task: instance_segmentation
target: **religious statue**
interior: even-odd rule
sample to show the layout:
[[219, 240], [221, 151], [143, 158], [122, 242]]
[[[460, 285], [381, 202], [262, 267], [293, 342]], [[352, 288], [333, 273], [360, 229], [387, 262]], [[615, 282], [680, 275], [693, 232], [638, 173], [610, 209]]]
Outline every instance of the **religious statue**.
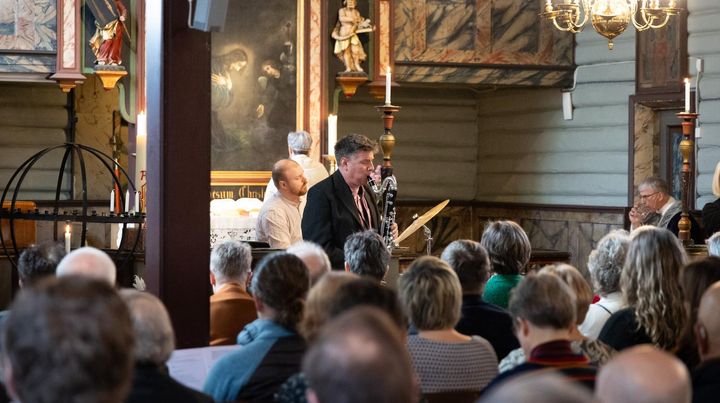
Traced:
[[343, 63], [345, 67], [344, 73], [364, 73], [361, 64], [367, 57], [362, 44], [357, 34], [372, 32], [374, 29], [369, 19], [365, 19], [356, 8], [356, 0], [344, 0], [345, 7], [341, 8], [338, 12], [338, 20], [331, 34], [332, 38], [336, 40], [334, 49], [334, 53]]
[[96, 29], [95, 33], [90, 40], [90, 45], [96, 59], [95, 63], [99, 66], [114, 66], [122, 64], [121, 49], [122, 51], [122, 37], [125, 30], [125, 22], [127, 18], [127, 9], [124, 5], [121, 0], [88, 0], [87, 4], [94, 16]]

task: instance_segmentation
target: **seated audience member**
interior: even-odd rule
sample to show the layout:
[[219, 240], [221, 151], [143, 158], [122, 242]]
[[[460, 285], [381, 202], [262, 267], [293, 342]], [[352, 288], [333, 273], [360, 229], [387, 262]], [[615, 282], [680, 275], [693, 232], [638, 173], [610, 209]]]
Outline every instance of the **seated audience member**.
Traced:
[[488, 341], [478, 336], [466, 336], [453, 329], [459, 321], [462, 301], [462, 290], [457, 276], [445, 262], [435, 257], [425, 256], [415, 260], [399, 280], [398, 291], [401, 302], [412, 324], [417, 330], [417, 334], [408, 336], [408, 348], [415, 370], [419, 378], [423, 394], [452, 391], [481, 391], [497, 373], [497, 360], [494, 350]]
[[[569, 287], [575, 297], [576, 309], [576, 323], [583, 321], [587, 313], [593, 297], [590, 287], [582, 275], [575, 267], [565, 264], [545, 266], [540, 272], [557, 276]], [[571, 342], [571, 347], [574, 351], [582, 354], [587, 357], [592, 365], [601, 366], [616, 352], [611, 348], [603, 342], [585, 337], [579, 330], [577, 326], [570, 327], [568, 338]], [[522, 349], [517, 349], [510, 353], [507, 358], [502, 361], [499, 366], [500, 372], [504, 372], [511, 369], [525, 361], [526, 357]]]
[[303, 313], [304, 299], [309, 287], [309, 279], [307, 270], [301, 260], [293, 255], [282, 252], [268, 255], [259, 262], [254, 272], [251, 284], [251, 292], [257, 308], [258, 319], [246, 326], [238, 337], [238, 343], [244, 347], [225, 355], [214, 364], [209, 373], [203, 388], [204, 392], [209, 394], [217, 401], [270, 401], [281, 384], [291, 375], [299, 372], [302, 356], [305, 351], [305, 342], [297, 333], [297, 327]]
[[296, 161], [285, 159], [275, 163], [272, 172], [272, 179], [279, 191], [266, 199], [257, 217], [256, 232], [258, 241], [267, 242], [271, 248], [287, 248], [294, 243], [302, 241], [301, 218], [302, 214], [301, 203], [301, 197], [305, 195], [308, 189], [307, 180], [304, 175], [302, 168]]
[[210, 345], [229, 345], [236, 344], [237, 336], [245, 326], [257, 318], [254, 302], [246, 290], [246, 282], [251, 269], [251, 249], [248, 244], [233, 240], [229, 240], [215, 246], [211, 254], [210, 263], [210, 282], [213, 288], [213, 294], [210, 298]]
[[691, 399], [690, 381], [688, 371], [680, 360], [668, 353], [648, 345], [643, 345], [628, 349], [618, 354], [599, 371], [596, 392], [596, 397], [603, 403], [690, 403]]
[[123, 401], [127, 395], [131, 382], [133, 359], [133, 330], [127, 307], [114, 289], [105, 282], [81, 276], [66, 276], [58, 279], [48, 279], [23, 289], [12, 304], [3, 333], [4, 374], [5, 384], [11, 396], [16, 402], [115, 403]]
[[716, 256], [720, 257], [720, 231], [716, 232], [710, 237], [706, 241], [709, 256]]
[[620, 350], [638, 344], [650, 343], [667, 351], [674, 351], [679, 343], [687, 318], [680, 285], [679, 273], [688, 258], [679, 240], [669, 231], [663, 228], [644, 226], [631, 233], [631, 240], [621, 278], [621, 288], [629, 307], [616, 312], [608, 319], [598, 338], [615, 349]]
[[291, 245], [286, 251], [299, 257], [305, 264], [308, 270], [311, 282], [311, 286], [317, 283], [320, 278], [332, 270], [330, 262], [328, 257], [324, 250], [318, 245], [312, 242], [307, 241], [303, 241]]
[[702, 217], [703, 227], [706, 234], [714, 234], [720, 230], [720, 162], [718, 162], [713, 175], [711, 188], [714, 195], [719, 198], [704, 205], [702, 209]]
[[390, 259], [390, 254], [385, 245], [381, 236], [373, 230], [367, 230], [350, 235], [347, 239], [344, 245], [345, 269], [356, 274], [374, 279], [378, 281], [382, 281], [389, 267]]
[[483, 294], [483, 300], [507, 309], [510, 292], [522, 279], [521, 273], [529, 261], [531, 253], [531, 245], [526, 233], [519, 225], [511, 221], [497, 221], [488, 223], [483, 232], [480, 243], [488, 252], [493, 274], [486, 284]]
[[530, 402], [537, 403], [596, 403], [590, 391], [586, 388], [579, 385], [556, 373], [543, 373], [539, 374], [531, 373], [526, 375], [520, 375], [503, 383], [484, 396], [478, 403], [526, 403]]
[[470, 240], [456, 240], [449, 244], [443, 252], [441, 258], [448, 263], [455, 272], [460, 282], [463, 294], [460, 320], [454, 328], [461, 334], [481, 336], [490, 342], [496, 352], [498, 359], [502, 359], [512, 350], [520, 346], [514, 334], [512, 320], [508, 312], [504, 309], [483, 300], [482, 295], [485, 284], [489, 278], [490, 264], [486, 250], [477, 242]]
[[700, 361], [695, 335], [694, 328], [697, 321], [698, 311], [701, 299], [705, 291], [714, 283], [720, 280], [720, 258], [716, 257], [709, 257], [704, 259], [691, 262], [681, 270], [680, 277], [680, 285], [682, 290], [688, 318], [676, 355], [692, 370]]
[[692, 372], [693, 403], [706, 403], [717, 402], [720, 392], [720, 316], [717, 312], [720, 308], [720, 281], [709, 287], [707, 291], [703, 294], [697, 315], [697, 321], [695, 327], [695, 332], [698, 350], [701, 362]]
[[630, 241], [629, 234], [623, 230], [615, 230], [601, 238], [596, 247], [590, 254], [588, 260], [588, 267], [590, 271], [595, 292], [601, 297], [596, 303], [590, 305], [585, 319], [579, 327], [581, 333], [590, 338], [597, 339], [606, 321], [612, 314], [625, 307], [625, 304], [620, 287], [620, 279]]
[[[404, 341], [406, 336], [407, 322], [396, 294], [392, 289], [380, 285], [377, 281], [367, 278], [361, 278], [353, 273], [345, 272], [333, 272], [326, 275], [309, 293], [305, 313], [301, 327], [302, 334], [310, 344], [314, 343], [327, 322], [356, 307], [369, 306], [382, 310], [392, 319], [393, 323], [401, 333]], [[307, 386], [304, 374], [300, 373], [289, 378], [282, 386], [275, 397], [275, 402], [286, 403], [305, 403]]]
[[[643, 225], [650, 225], [667, 229], [677, 237], [679, 231], [678, 224], [681, 217], [681, 201], [675, 199], [670, 195], [668, 186], [665, 180], [655, 177], [650, 177], [645, 179], [638, 185], [638, 189], [640, 205], [632, 208], [629, 213], [629, 219], [631, 223], [631, 229], [634, 230]], [[689, 218], [691, 222], [691, 238], [698, 244], [702, 243], [705, 239], [704, 232], [691, 214]], [[650, 214], [643, 212], [648, 210]]]
[[357, 307], [343, 314], [329, 323], [317, 342], [311, 347], [303, 361], [303, 371], [306, 375], [309, 386], [308, 401], [312, 403], [379, 403], [383, 402], [404, 403], [413, 403], [417, 401], [417, 392], [414, 385], [414, 376], [408, 355], [404, 347], [400, 331], [384, 312], [372, 307]]
[[54, 276], [59, 263], [65, 255], [65, 251], [60, 243], [43, 243], [30, 246], [20, 254], [17, 265], [19, 280], [19, 285], [21, 288], [47, 276]]
[[487, 390], [490, 390], [504, 381], [528, 372], [553, 369], [593, 390], [595, 379], [596, 369], [585, 355], [572, 350], [570, 338], [571, 331], [576, 325], [577, 303], [573, 291], [557, 275], [546, 273], [528, 274], [513, 291], [510, 302], [509, 310], [515, 324], [516, 334], [527, 358], [525, 362], [510, 370], [502, 373], [488, 386]]
[[110, 285], [115, 286], [117, 272], [116, 267], [112, 259], [104, 252], [98, 249], [91, 247], [82, 247], [71, 252], [64, 257], [57, 266], [56, 275], [59, 277], [70, 275], [75, 275], [88, 277], [105, 281]]
[[132, 387], [125, 403], [154, 403], [158, 402], [191, 403], [213, 402], [212, 398], [182, 385], [168, 375], [166, 364], [175, 347], [174, 340], [174, 334], [169, 315], [161, 301], [151, 294], [131, 289], [122, 289], [119, 293], [129, 308], [135, 339], [134, 357], [135, 364]]

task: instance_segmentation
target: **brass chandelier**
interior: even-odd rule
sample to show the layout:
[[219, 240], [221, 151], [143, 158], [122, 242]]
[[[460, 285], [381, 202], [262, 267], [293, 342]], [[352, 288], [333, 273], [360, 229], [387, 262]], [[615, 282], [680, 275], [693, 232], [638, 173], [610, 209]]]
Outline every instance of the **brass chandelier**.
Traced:
[[684, 10], [677, 6], [677, 0], [546, 0], [544, 11], [539, 15], [552, 21], [554, 25], [558, 30], [575, 33], [581, 32], [588, 18], [597, 32], [608, 39], [608, 49], [613, 50], [613, 39], [622, 33], [631, 23], [639, 31], [664, 27], [668, 22], [671, 16], [678, 14]]

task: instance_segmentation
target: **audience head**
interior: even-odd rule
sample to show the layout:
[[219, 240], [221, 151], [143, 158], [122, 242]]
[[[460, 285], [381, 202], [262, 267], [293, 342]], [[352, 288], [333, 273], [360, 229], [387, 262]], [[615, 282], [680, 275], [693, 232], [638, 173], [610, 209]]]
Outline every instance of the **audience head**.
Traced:
[[80, 276], [66, 276], [43, 280], [31, 287], [24, 288], [18, 295], [12, 305], [3, 330], [4, 374], [7, 388], [15, 400], [25, 402], [85, 402], [116, 403], [124, 400], [130, 384], [132, 371], [133, 337], [132, 326], [127, 307], [114, 289], [106, 281]]
[[272, 174], [271, 174], [273, 182], [278, 190], [279, 193], [286, 197], [298, 197], [306, 194], [308, 189], [307, 182], [307, 178], [305, 177], [303, 168], [295, 161], [290, 159], [283, 159], [278, 161], [273, 165]]
[[373, 307], [359, 307], [349, 311], [332, 321], [322, 333], [321, 337], [308, 351], [303, 361], [302, 370], [306, 377], [308, 385], [308, 402], [313, 403], [367, 403], [386, 402], [409, 403], [417, 401], [417, 394], [414, 384], [414, 374], [407, 350], [398, 330], [384, 313]]
[[313, 140], [310, 134], [306, 131], [294, 131], [288, 133], [287, 139], [288, 147], [293, 154], [308, 154], [311, 148]]
[[45, 277], [54, 275], [58, 264], [65, 255], [64, 249], [60, 243], [44, 243], [32, 245], [25, 250], [20, 254], [17, 265], [20, 287], [27, 286], [40, 279]]
[[286, 252], [294, 255], [300, 258], [305, 264], [308, 270], [310, 279], [312, 285], [316, 284], [321, 277], [332, 270], [330, 261], [325, 251], [318, 245], [312, 242], [306, 241], [301, 241], [289, 247]]
[[720, 358], [720, 315], [717, 314], [720, 307], [720, 282], [716, 282], [707, 289], [703, 295], [698, 309], [697, 320], [695, 327], [695, 332], [699, 353], [702, 361], [714, 358]]
[[161, 366], [165, 364], [175, 348], [174, 333], [169, 315], [163, 303], [152, 294], [131, 289], [123, 289], [118, 292], [129, 308], [135, 339], [134, 357], [136, 363], [147, 363]]
[[590, 253], [587, 266], [591, 273], [594, 289], [599, 295], [603, 296], [620, 291], [620, 279], [630, 241], [630, 237], [626, 230], [614, 230], [602, 237], [594, 250]]
[[407, 328], [407, 320], [402, 308], [396, 292], [389, 288], [382, 286], [375, 281], [365, 278], [358, 278], [340, 286], [329, 303], [329, 318], [334, 318], [351, 309], [360, 306], [372, 306], [385, 312], [397, 327], [404, 335]]
[[116, 266], [110, 257], [104, 252], [98, 249], [91, 247], [82, 247], [71, 252], [64, 257], [57, 266], [56, 273], [58, 277], [73, 275], [88, 277], [105, 281], [114, 287], [116, 280]]
[[448, 263], [450, 267], [454, 270], [460, 282], [464, 294], [481, 294], [490, 273], [490, 264], [487, 251], [478, 242], [464, 239], [451, 242], [444, 250], [441, 256], [442, 260]]
[[546, 273], [558, 276], [570, 289], [573, 293], [575, 297], [576, 307], [576, 323], [579, 325], [584, 321], [593, 299], [593, 293], [588, 283], [578, 270], [574, 266], [563, 264], [545, 266], [540, 273]]
[[720, 256], [720, 231], [714, 233], [711, 237], [706, 240], [708, 251], [708, 255], [713, 256]]
[[621, 277], [621, 287], [628, 305], [635, 308], [635, 316], [638, 323], [655, 344], [664, 349], [673, 349], [678, 342], [686, 322], [686, 314], [679, 282], [680, 270], [687, 260], [685, 252], [677, 237], [667, 229], [650, 226], [644, 226], [635, 230], [632, 234], [625, 265]]
[[270, 319], [289, 330], [296, 330], [298, 324], [302, 317], [304, 305], [304, 300], [309, 288], [309, 281], [308, 272], [304, 264], [297, 256], [284, 252], [278, 252], [265, 256], [258, 264], [253, 275], [251, 285], [251, 292], [255, 301], [259, 317]]
[[212, 251], [210, 259], [210, 280], [215, 288], [229, 282], [233, 282], [238, 283], [244, 287], [251, 269], [251, 264], [252, 258], [250, 246], [246, 243], [233, 240], [227, 240], [215, 246]]
[[602, 403], [690, 403], [691, 397], [690, 377], [684, 364], [677, 357], [648, 345], [641, 345], [624, 350], [616, 355], [600, 368], [596, 384], [596, 395]]
[[720, 257], [708, 257], [688, 264], [681, 270], [680, 279], [680, 285], [683, 293], [684, 299], [690, 310], [688, 315], [693, 325], [694, 324], [701, 299], [705, 291], [714, 283], [720, 280]]
[[480, 243], [485, 248], [488, 253], [493, 272], [499, 274], [519, 274], [527, 264], [530, 258], [531, 252], [531, 247], [529, 239], [524, 230], [516, 223], [512, 221], [494, 221], [488, 223], [483, 232]]
[[401, 302], [412, 324], [419, 330], [442, 330], [454, 328], [460, 318], [462, 299], [462, 290], [457, 276], [446, 262], [431, 256], [424, 256], [415, 260], [399, 280], [398, 287]]
[[552, 372], [534, 372], [513, 377], [494, 388], [477, 403], [524, 403], [528, 402], [539, 403], [597, 403], [588, 389], [559, 374]]
[[300, 325], [300, 332], [308, 342], [314, 341], [322, 328], [330, 318], [330, 311], [333, 307], [332, 300], [341, 286], [358, 279], [359, 277], [353, 273], [338, 271], [332, 271], [323, 276], [310, 290], [308, 294], [303, 315], [303, 319]]
[[377, 280], [382, 281], [388, 269], [390, 261], [390, 254], [381, 236], [373, 230], [369, 230], [351, 234], [347, 239], [344, 245], [344, 253], [346, 269], [361, 276], [366, 276]]

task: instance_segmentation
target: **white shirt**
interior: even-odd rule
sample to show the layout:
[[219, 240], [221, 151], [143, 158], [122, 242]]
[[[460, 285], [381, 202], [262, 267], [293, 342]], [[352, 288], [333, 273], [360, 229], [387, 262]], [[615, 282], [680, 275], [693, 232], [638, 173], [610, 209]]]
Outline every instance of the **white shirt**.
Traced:
[[589, 306], [589, 309], [584, 321], [579, 327], [579, 331], [588, 338], [597, 339], [603, 327], [608, 319], [612, 314], [625, 307], [625, 304], [621, 292], [615, 292], [601, 298], [598, 302]]
[[272, 197], [265, 202], [257, 218], [256, 230], [257, 240], [269, 243], [271, 248], [287, 248], [293, 244], [302, 240], [300, 205], [282, 197], [281, 193], [275, 193]]
[[[319, 162], [312, 159], [308, 156], [303, 154], [295, 154], [290, 158], [295, 161], [303, 168], [304, 174], [308, 181], [308, 188], [321, 181], [330, 175], [324, 165]], [[271, 178], [266, 188], [263, 202], [267, 202], [273, 194], [277, 193], [277, 189]], [[306, 202], [306, 195], [300, 197], [300, 212], [302, 216]]]

